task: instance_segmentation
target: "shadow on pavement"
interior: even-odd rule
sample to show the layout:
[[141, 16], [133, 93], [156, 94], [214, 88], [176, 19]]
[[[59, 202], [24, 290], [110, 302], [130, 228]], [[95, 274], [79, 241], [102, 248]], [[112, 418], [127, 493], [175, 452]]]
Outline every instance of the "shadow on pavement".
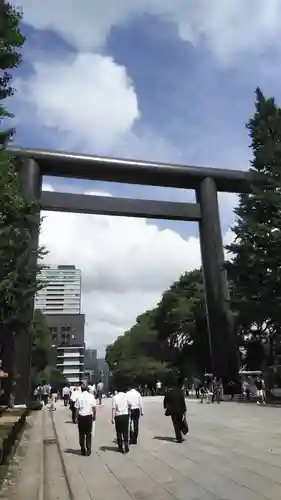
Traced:
[[160, 441], [172, 442], [176, 442], [176, 439], [171, 437], [157, 436], [155, 436], [152, 438]]
[[64, 422], [67, 424], [71, 424], [73, 425], [75, 424], [71, 421], [69, 420]]
[[118, 452], [119, 454], [119, 450], [118, 447], [110, 446], [100, 446], [100, 450], [103, 451], [109, 451]]
[[77, 455], [81, 456], [81, 451], [76, 449], [65, 449], [64, 452], [68, 454]]

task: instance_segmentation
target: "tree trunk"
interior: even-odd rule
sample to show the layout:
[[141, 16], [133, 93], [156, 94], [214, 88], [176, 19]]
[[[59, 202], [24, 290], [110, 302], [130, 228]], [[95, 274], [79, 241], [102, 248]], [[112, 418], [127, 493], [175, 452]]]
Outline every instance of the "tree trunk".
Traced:
[[1, 387], [4, 391], [0, 398], [0, 404], [9, 407], [13, 407], [13, 395], [14, 373], [14, 349], [15, 333], [10, 330], [3, 331], [1, 342], [2, 362], [2, 370], [8, 374], [7, 378], [2, 379]]

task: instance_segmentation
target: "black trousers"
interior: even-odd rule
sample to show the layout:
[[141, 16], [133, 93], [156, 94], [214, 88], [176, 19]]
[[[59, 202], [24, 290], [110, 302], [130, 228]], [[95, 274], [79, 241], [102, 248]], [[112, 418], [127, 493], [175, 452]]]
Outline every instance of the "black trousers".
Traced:
[[64, 405], [65, 407], [68, 406], [70, 398], [69, 395], [64, 395], [63, 399], [64, 401]]
[[75, 423], [76, 423], [76, 411], [75, 404], [71, 399], [70, 402], [70, 408], [72, 416], [72, 422]]
[[177, 441], [181, 441], [183, 438], [182, 432], [182, 428], [183, 414], [181, 413], [173, 413], [172, 412], [171, 417], [173, 424]]
[[43, 401], [45, 406], [48, 404], [49, 400], [49, 395], [48, 394], [44, 394], [43, 397]]
[[103, 404], [102, 403], [102, 392], [98, 391], [97, 394], [97, 398], [99, 401], [99, 405]]
[[131, 413], [132, 431], [133, 436], [130, 436], [131, 440], [133, 443], [137, 443], [138, 436], [139, 432], [139, 424], [140, 414], [140, 410], [138, 407], [137, 409], [133, 409], [132, 408]]
[[86, 450], [89, 452], [91, 451], [92, 437], [92, 433], [93, 419], [92, 415], [83, 416], [79, 415], [78, 417], [78, 421], [79, 441], [80, 447], [83, 452]]
[[118, 447], [120, 450], [123, 449], [123, 443], [126, 451], [127, 448], [128, 450], [129, 438], [129, 415], [120, 415], [115, 417], [115, 425], [117, 440]]

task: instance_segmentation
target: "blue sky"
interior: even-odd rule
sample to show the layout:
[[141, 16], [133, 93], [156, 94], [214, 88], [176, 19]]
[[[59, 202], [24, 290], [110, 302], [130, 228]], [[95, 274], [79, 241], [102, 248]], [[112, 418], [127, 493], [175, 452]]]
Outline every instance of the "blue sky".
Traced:
[[[82, 11], [75, 0], [49, 0], [48, 5], [34, 0], [22, 0], [24, 15], [22, 27], [27, 39], [23, 52], [23, 65], [14, 73], [17, 92], [10, 105], [15, 114], [17, 130], [16, 142], [22, 146], [57, 149], [95, 154], [226, 168], [248, 169], [251, 156], [247, 131], [245, 125], [254, 111], [254, 90], [259, 85], [267, 96], [275, 95], [277, 101], [281, 102], [280, 77], [281, 50], [280, 46], [281, 2], [274, 0], [155, 0], [102, 0], [84, 0]], [[122, 196], [186, 201], [195, 199], [193, 193], [170, 189], [54, 179], [46, 179], [53, 189], [73, 191], [100, 191]], [[181, 252], [196, 253], [188, 237], [197, 235], [197, 224], [158, 221], [156, 230], [169, 229]], [[222, 229], [224, 235], [233, 221], [233, 210], [236, 200], [234, 195], [221, 194], [219, 198]], [[182, 270], [197, 264], [200, 254], [190, 262], [182, 261], [157, 288], [161, 291]], [[64, 254], [52, 243], [53, 233], [48, 235], [47, 242], [52, 248], [52, 257]], [[152, 303], [152, 295], [137, 311], [133, 311], [132, 316]], [[122, 306], [114, 298], [111, 314]], [[183, 247], [174, 232], [179, 234], [189, 246]], [[135, 241], [127, 257], [137, 251]], [[128, 233], [120, 235], [130, 246]], [[107, 328], [103, 326], [99, 330], [101, 336]], [[138, 226], [138, 235], [145, 226]], [[138, 244], [142, 245], [143, 235]]]
[[[279, 71], [274, 60], [279, 57], [272, 45], [268, 46], [266, 38], [260, 50], [242, 54], [226, 64], [220, 64], [204, 40], [196, 46], [189, 41], [180, 38], [176, 24], [154, 13], [139, 12], [125, 23], [113, 25], [108, 32], [104, 45], [98, 53], [112, 57], [118, 65], [125, 67], [137, 95], [140, 117], [132, 128], [133, 132], [146, 143], [150, 136], [156, 137], [158, 145], [155, 150], [138, 147], [134, 148], [118, 145], [114, 148], [119, 155], [191, 164], [215, 166], [225, 168], [247, 168], [251, 153], [248, 147], [248, 139], [245, 124], [253, 112], [255, 86], [260, 85], [266, 94], [274, 94], [278, 99], [280, 91], [276, 78], [271, 78]], [[28, 8], [33, 2], [23, 2], [23, 7], [27, 12], [23, 25], [23, 30], [27, 38], [24, 50], [24, 62], [18, 71], [18, 76], [28, 79], [33, 72], [34, 61], [38, 62], [53, 58], [66, 60], [79, 52], [58, 30], [47, 29], [36, 22], [29, 23]], [[41, 123], [31, 121], [31, 116], [25, 116], [25, 120], [20, 119], [17, 128], [17, 142], [24, 146], [60, 148], [54, 130]], [[186, 200], [186, 193], [177, 191], [133, 186], [105, 185], [98, 183], [95, 188], [124, 196]], [[232, 220], [231, 212], [234, 196], [222, 196], [219, 201], [227, 207], [227, 213], [223, 207], [222, 228], [224, 233]], [[25, 103], [16, 99], [12, 105], [17, 117], [17, 106], [23, 108], [19, 115], [26, 112]], [[80, 189], [89, 189], [89, 183], [74, 183]], [[100, 153], [110, 154], [112, 148], [102, 147]], [[87, 146], [86, 152], [96, 153]], [[189, 199], [193, 199], [193, 193], [188, 193]], [[86, 149], [81, 143], [81, 151]], [[79, 143], [74, 145], [79, 148]]]

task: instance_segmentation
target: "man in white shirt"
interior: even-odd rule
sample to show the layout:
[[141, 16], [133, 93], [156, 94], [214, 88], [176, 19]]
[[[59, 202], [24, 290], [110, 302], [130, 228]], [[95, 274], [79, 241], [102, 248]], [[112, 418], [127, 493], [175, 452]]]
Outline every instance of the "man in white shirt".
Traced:
[[[130, 427], [130, 444], [137, 444], [138, 437], [139, 431], [139, 421], [141, 414], [143, 417], [143, 402], [141, 394], [134, 388], [126, 392], [128, 402], [130, 409], [130, 420], [131, 418]], [[134, 425], [132, 430], [131, 425]]]
[[85, 384], [81, 385], [81, 394], [77, 398], [75, 403], [75, 407], [77, 411], [77, 415], [79, 435], [79, 442], [81, 450], [81, 454], [89, 456], [91, 455], [92, 433], [93, 423], [96, 419], [96, 401], [93, 395], [89, 393]]
[[77, 411], [75, 406], [77, 398], [79, 397], [80, 393], [77, 389], [76, 387], [73, 387], [70, 398], [70, 408], [72, 415], [72, 422], [75, 423], [77, 422]]
[[97, 386], [97, 398], [99, 401], [99, 405], [102, 405], [102, 401], [103, 391], [104, 384], [103, 384], [102, 380], [99, 380]]
[[70, 398], [70, 395], [71, 391], [69, 386], [67, 384], [64, 388], [63, 386], [62, 395], [64, 403], [65, 408], [67, 406], [68, 406]]
[[161, 394], [162, 386], [162, 384], [160, 380], [158, 380], [156, 384], [156, 392], [159, 396]]
[[129, 453], [129, 405], [128, 401], [127, 396], [124, 391], [119, 391], [112, 399], [112, 424], [116, 423], [115, 424], [116, 433], [118, 448], [121, 453]]

